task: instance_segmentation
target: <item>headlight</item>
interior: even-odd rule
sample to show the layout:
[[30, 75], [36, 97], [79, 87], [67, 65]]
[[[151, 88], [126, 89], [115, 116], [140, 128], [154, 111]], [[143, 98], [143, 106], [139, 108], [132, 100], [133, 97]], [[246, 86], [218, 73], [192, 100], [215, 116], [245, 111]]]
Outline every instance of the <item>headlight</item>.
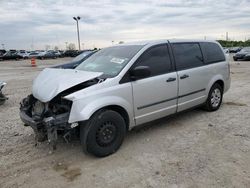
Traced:
[[45, 109], [45, 107], [44, 103], [41, 102], [37, 100], [34, 104], [33, 106], [32, 115], [37, 115], [38, 116], [42, 115]]

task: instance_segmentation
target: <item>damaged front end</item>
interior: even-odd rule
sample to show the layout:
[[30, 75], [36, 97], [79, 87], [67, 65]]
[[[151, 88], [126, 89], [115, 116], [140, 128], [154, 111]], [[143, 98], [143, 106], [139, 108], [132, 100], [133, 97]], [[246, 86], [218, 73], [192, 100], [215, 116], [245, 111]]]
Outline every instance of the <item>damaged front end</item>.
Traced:
[[31, 126], [34, 131], [36, 135], [37, 141], [44, 141], [47, 137], [49, 142], [52, 143], [53, 148], [57, 147], [56, 146], [57, 134], [59, 130], [64, 134], [65, 140], [67, 134], [72, 128], [72, 124], [69, 124], [68, 121], [72, 102], [64, 99], [59, 96], [56, 97], [48, 103], [44, 103], [40, 101], [33, 97], [33, 95], [29, 95], [28, 97], [23, 99], [20, 105], [20, 117], [23, 122], [25, 126]]
[[39, 141], [43, 141], [47, 139], [52, 145], [54, 150], [56, 148], [56, 144], [58, 133], [62, 134], [66, 142], [68, 142], [70, 138], [72, 132], [75, 133], [74, 128], [78, 126], [78, 122], [68, 123], [69, 118], [72, 105], [73, 102], [64, 98], [66, 96], [70, 94], [85, 88], [101, 82], [103, 79], [97, 78], [90, 80], [71, 87], [65, 90], [58, 94], [52, 99], [48, 102], [43, 102], [39, 100], [32, 95], [30, 95], [22, 100], [20, 104], [20, 117], [23, 122], [25, 126], [30, 126], [34, 131], [38, 142]]

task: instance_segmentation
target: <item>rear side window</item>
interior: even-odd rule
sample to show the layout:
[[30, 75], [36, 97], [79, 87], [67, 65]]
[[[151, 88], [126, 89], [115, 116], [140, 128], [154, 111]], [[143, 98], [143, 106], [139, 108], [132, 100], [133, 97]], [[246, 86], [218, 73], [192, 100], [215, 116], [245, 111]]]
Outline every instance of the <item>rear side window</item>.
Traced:
[[169, 72], [172, 70], [170, 57], [169, 55], [169, 51], [167, 45], [160, 45], [152, 47], [143, 53], [138, 60], [136, 64], [136, 66], [147, 66], [150, 68], [151, 72], [151, 76], [154, 76], [164, 74]]
[[200, 43], [204, 57], [204, 60], [205, 64], [216, 63], [216, 62], [225, 61], [225, 57], [223, 51], [221, 49], [218, 44], [209, 42], [203, 42], [201, 43]]
[[176, 43], [172, 44], [176, 65], [177, 70], [182, 70], [196, 67], [204, 65], [203, 64], [203, 57], [201, 52], [200, 47], [198, 43]]

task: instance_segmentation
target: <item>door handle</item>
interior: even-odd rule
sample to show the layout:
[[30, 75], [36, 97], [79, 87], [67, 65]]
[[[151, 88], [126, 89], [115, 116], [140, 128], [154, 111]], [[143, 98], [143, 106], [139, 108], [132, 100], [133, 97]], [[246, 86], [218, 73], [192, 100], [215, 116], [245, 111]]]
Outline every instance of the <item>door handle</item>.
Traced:
[[169, 78], [165, 81], [167, 82], [171, 82], [176, 80], [177, 79], [172, 77], [170, 78]]
[[180, 79], [184, 79], [189, 77], [189, 75], [185, 74], [181, 76], [180, 75]]

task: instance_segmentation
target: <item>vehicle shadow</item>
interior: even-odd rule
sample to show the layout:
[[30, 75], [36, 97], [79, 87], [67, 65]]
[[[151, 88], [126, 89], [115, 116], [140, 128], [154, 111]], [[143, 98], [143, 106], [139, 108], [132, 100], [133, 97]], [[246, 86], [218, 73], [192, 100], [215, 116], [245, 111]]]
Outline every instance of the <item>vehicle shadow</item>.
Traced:
[[196, 109], [191, 109], [168, 116], [152, 121], [135, 127], [130, 130], [129, 133], [131, 135], [135, 134], [139, 134], [146, 131], [152, 131], [167, 127], [167, 129], [176, 128], [176, 126], [180, 126], [179, 127], [184, 125], [184, 123], [178, 123], [180, 119], [195, 118], [201, 114], [209, 113], [204, 110], [200, 108], [194, 108]]

